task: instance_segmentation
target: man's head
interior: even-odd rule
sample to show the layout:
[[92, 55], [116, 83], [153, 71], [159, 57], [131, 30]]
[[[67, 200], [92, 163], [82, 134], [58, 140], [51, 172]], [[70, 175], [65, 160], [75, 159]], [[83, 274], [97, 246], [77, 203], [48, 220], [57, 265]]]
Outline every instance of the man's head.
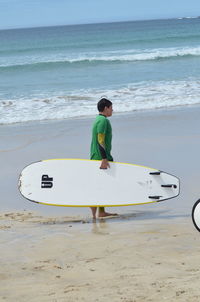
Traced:
[[103, 98], [98, 102], [97, 106], [99, 113], [100, 113], [106, 116], [107, 117], [111, 116], [113, 111], [112, 106], [112, 102], [105, 98]]

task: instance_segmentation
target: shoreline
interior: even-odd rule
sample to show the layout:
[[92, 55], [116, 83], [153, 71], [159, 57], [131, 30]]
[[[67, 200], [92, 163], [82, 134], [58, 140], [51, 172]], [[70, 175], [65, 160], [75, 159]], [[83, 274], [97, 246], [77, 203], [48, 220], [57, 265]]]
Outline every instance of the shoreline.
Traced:
[[[177, 105], [172, 106], [168, 107], [155, 108], [151, 109], [140, 109], [132, 111], [122, 112], [113, 112], [113, 117], [112, 115], [111, 119], [116, 118], [121, 118], [124, 116], [132, 117], [144, 115], [149, 115], [153, 114], [158, 115], [162, 113], [166, 113], [172, 111], [177, 111], [175, 112], [188, 110], [199, 109], [200, 107], [200, 102], [199, 104]], [[0, 123], [0, 128], [9, 127], [24, 127], [41, 125], [50, 124], [61, 124], [67, 122], [65, 123], [72, 121], [81, 121], [92, 120], [95, 118], [96, 114], [92, 114], [87, 116], [87, 115], [71, 117], [64, 118], [58, 119], [54, 119], [34, 120], [26, 121], [3, 124]]]

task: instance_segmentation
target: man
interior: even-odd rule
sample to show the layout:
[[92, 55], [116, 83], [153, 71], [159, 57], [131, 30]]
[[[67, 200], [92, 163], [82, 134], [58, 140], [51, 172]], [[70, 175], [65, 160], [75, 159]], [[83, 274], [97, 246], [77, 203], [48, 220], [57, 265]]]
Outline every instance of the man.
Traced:
[[[100, 167], [100, 169], [106, 169], [110, 167], [109, 162], [109, 161], [113, 161], [113, 158], [111, 154], [112, 142], [112, 129], [109, 119], [108, 121], [108, 117], [112, 116], [113, 109], [112, 106], [112, 102], [105, 98], [103, 98], [98, 102], [97, 106], [99, 113], [94, 122], [92, 132], [92, 139], [90, 153], [90, 159], [93, 160], [101, 160]], [[116, 215], [118, 214], [106, 213], [104, 207], [99, 207], [99, 217], [103, 217]], [[97, 207], [91, 207], [93, 218], [96, 219], [96, 217]]]

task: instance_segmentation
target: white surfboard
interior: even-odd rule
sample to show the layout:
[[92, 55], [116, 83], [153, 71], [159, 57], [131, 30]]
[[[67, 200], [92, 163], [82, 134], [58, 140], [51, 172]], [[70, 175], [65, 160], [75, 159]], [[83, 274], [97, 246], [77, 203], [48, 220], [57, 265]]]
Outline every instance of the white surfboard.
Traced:
[[93, 160], [73, 159], [53, 159], [51, 160], [45, 160], [31, 164], [24, 169], [21, 174], [19, 180], [19, 189], [22, 195], [29, 200], [42, 204], [58, 206], [86, 206], [124, 206], [156, 202], [161, 201], [179, 196], [179, 179], [173, 175], [151, 168], [126, 163], [110, 162], [110, 168], [104, 170], [100, 169], [100, 161]]
[[194, 225], [199, 232], [200, 232], [200, 198], [194, 205], [192, 209], [192, 218]]

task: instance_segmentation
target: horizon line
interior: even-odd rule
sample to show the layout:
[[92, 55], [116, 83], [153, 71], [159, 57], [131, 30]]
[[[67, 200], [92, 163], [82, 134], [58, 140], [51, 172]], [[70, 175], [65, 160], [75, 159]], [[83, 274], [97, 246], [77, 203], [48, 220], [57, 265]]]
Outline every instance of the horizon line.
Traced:
[[91, 25], [104, 24], [123, 23], [137, 22], [152, 21], [171, 20], [183, 20], [196, 19], [200, 18], [200, 16], [186, 16], [188, 17], [183, 16], [181, 17], [174, 17], [164, 18], [140, 19], [133, 20], [115, 21], [98, 22], [86, 23], [76, 23], [66, 24], [48, 25], [42, 25], [23, 27], [16, 27], [4, 28], [0, 28], [0, 31], [7, 30], [13, 30], [28, 29], [47, 28], [53, 27], [78, 26]]

